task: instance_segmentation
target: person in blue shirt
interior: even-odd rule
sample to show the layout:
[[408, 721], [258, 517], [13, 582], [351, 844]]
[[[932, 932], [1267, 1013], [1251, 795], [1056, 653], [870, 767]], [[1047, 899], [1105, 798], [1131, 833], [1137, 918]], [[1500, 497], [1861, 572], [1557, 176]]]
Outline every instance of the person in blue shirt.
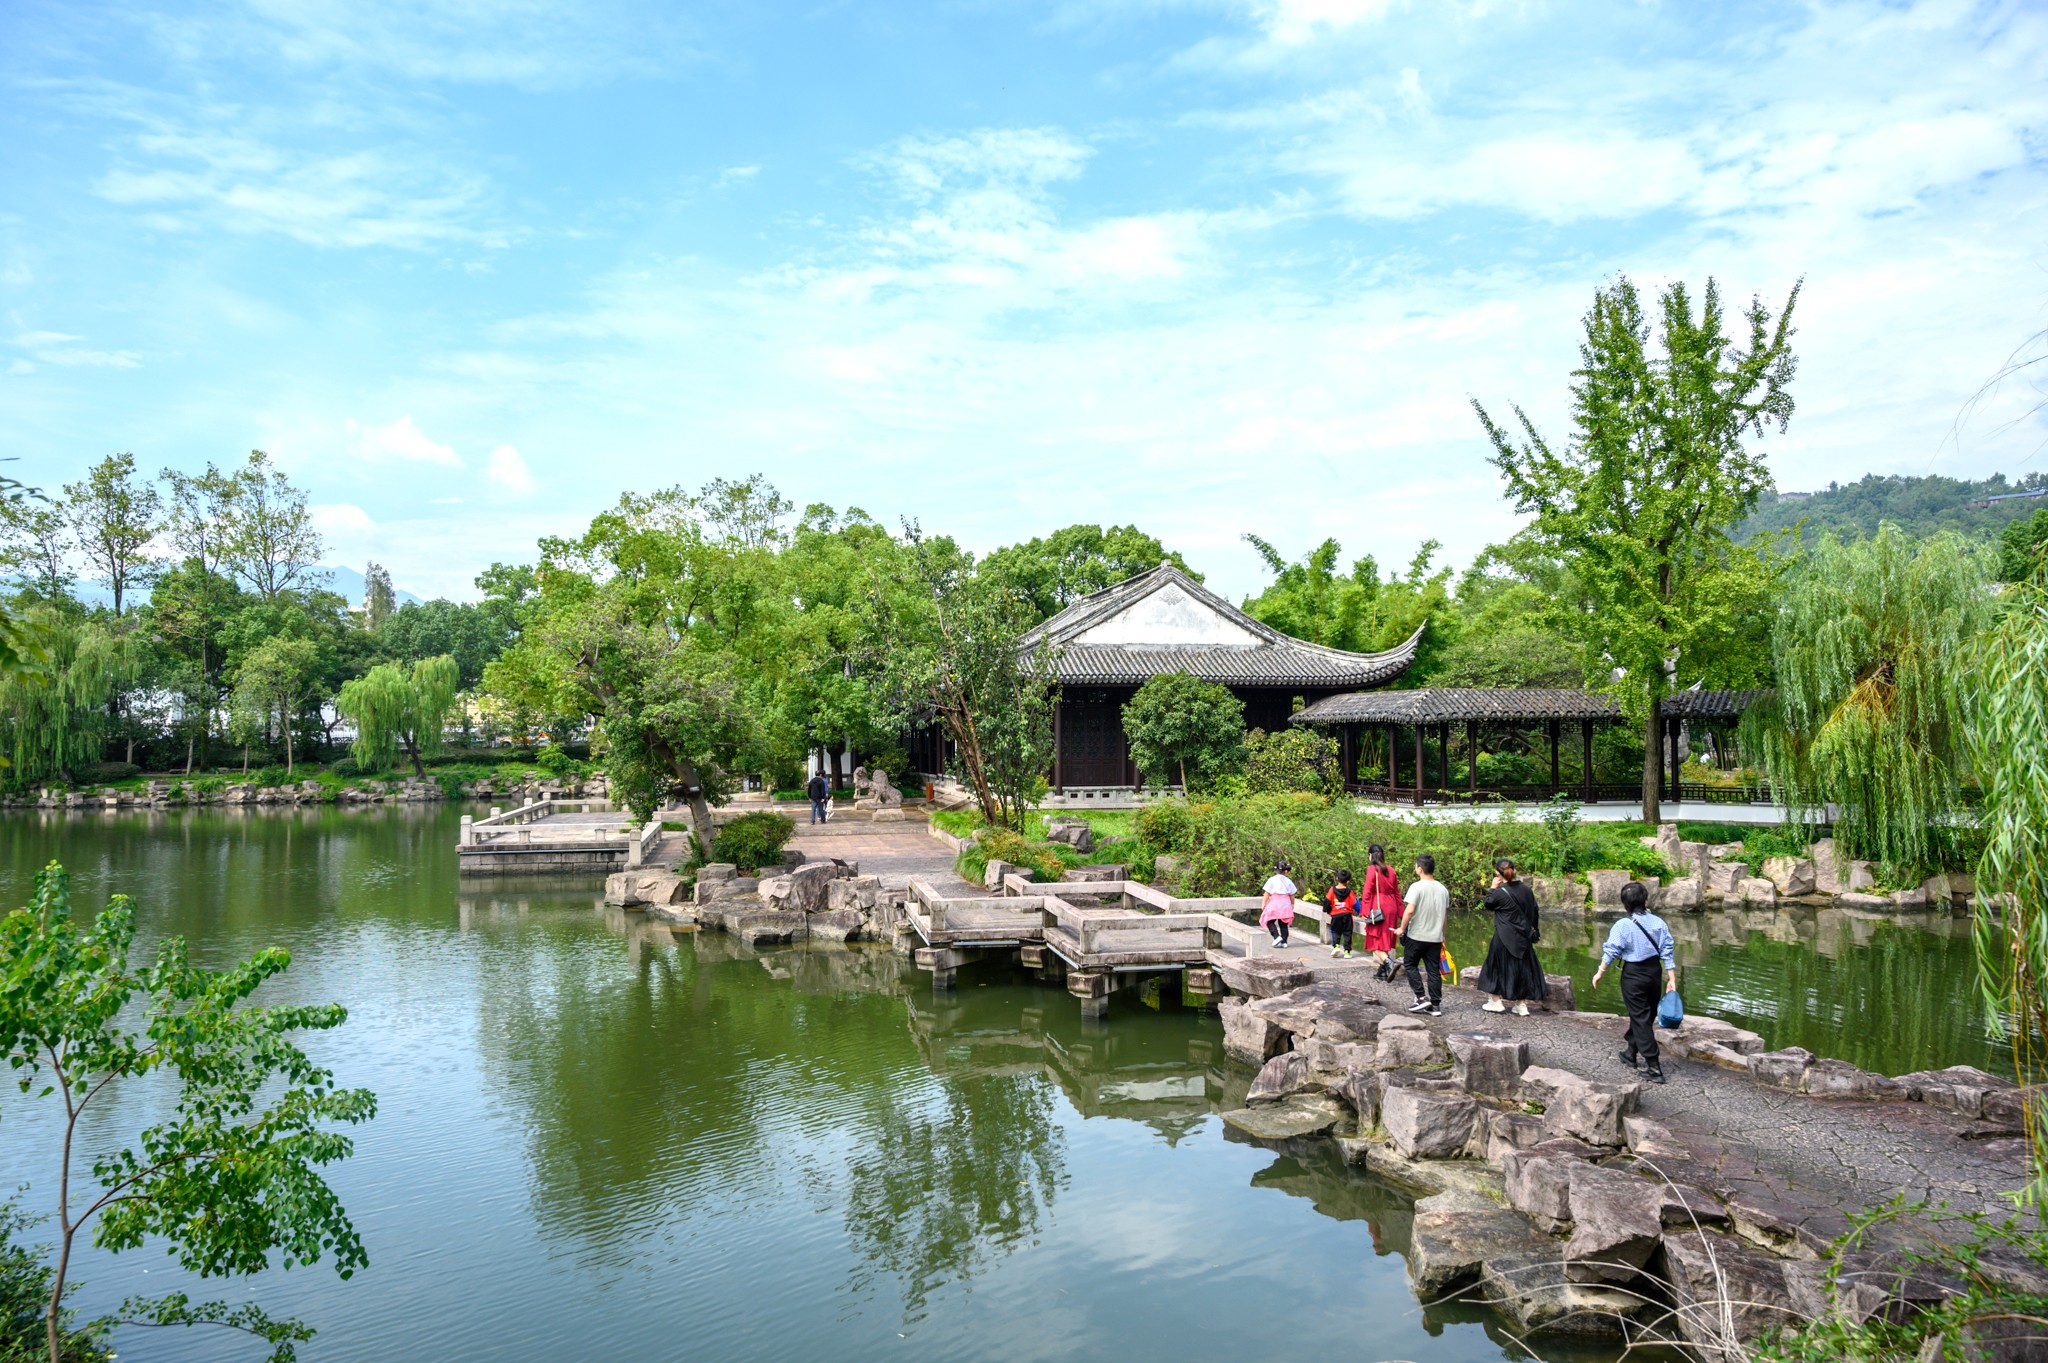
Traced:
[[[1621, 888], [1621, 902], [1628, 915], [1613, 924], [1603, 950], [1603, 958], [1590, 983], [1597, 989], [1610, 964], [1621, 961], [1620, 988], [1629, 1023], [1627, 1043], [1619, 1053], [1623, 1063], [1636, 1070], [1640, 1056], [1644, 1077], [1655, 1083], [1665, 1083], [1655, 1031], [1655, 1015], [1663, 992], [1676, 989], [1675, 946], [1667, 924], [1658, 916], [1647, 911], [1647, 889], [1633, 881]], [[1664, 989], [1660, 990], [1658, 963], [1661, 958]]]

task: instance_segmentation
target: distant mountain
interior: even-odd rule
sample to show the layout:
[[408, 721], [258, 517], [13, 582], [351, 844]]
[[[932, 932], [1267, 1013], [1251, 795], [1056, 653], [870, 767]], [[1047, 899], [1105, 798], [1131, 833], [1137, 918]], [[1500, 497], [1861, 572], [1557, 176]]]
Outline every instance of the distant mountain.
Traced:
[[[363, 573], [357, 569], [323, 564], [318, 571], [328, 574], [331, 580], [331, 589], [346, 597], [352, 606], [363, 605], [366, 581]], [[408, 591], [394, 585], [394, 594], [397, 604], [421, 603], [423, 599]]]
[[1937, 475], [1914, 477], [1867, 475], [1862, 480], [1808, 493], [1788, 492], [1760, 507], [1736, 527], [1735, 536], [1740, 541], [1761, 533], [1787, 530], [1804, 519], [1803, 539], [1812, 540], [1830, 531], [1843, 538], [1873, 534], [1881, 522], [1889, 520], [1918, 537], [1949, 529], [1972, 536], [1993, 536], [2014, 520], [2028, 518], [2039, 508], [2048, 507], [2048, 473], [2034, 472], [2013, 483], [2000, 473], [1981, 481], [1958, 480]]

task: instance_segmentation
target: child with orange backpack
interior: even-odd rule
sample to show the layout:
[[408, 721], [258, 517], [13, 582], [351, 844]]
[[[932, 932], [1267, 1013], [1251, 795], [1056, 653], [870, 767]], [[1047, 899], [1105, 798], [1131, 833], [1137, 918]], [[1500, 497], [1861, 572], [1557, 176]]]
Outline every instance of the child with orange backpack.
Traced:
[[1352, 954], [1353, 930], [1358, 900], [1350, 885], [1350, 873], [1340, 869], [1336, 874], [1335, 883], [1326, 893], [1329, 914], [1328, 925], [1332, 957], [1349, 958]]

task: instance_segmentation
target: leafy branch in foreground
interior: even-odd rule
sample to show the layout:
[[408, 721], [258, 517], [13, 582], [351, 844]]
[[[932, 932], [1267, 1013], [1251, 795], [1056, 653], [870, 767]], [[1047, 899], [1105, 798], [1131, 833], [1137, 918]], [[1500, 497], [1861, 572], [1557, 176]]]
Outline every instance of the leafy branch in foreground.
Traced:
[[[116, 896], [88, 927], [72, 921], [68, 874], [54, 862], [36, 877], [33, 902], [0, 919], [0, 1045], [22, 1093], [59, 1100], [65, 1113], [55, 1158], [56, 1258], [42, 1315], [48, 1363], [65, 1363], [67, 1278], [79, 1234], [91, 1226], [93, 1243], [115, 1253], [160, 1235], [181, 1267], [205, 1277], [259, 1273], [277, 1252], [285, 1268], [331, 1256], [342, 1278], [368, 1263], [365, 1249], [320, 1167], [349, 1156], [354, 1142], [328, 1124], [355, 1124], [375, 1116], [376, 1098], [366, 1089], [342, 1089], [292, 1041], [295, 1032], [336, 1028], [347, 1016], [340, 1005], [261, 1007], [246, 1002], [264, 981], [288, 968], [289, 953], [272, 948], [221, 971], [193, 966], [182, 938], [166, 938], [147, 967], [130, 965], [136, 918], [127, 897]], [[176, 1086], [170, 1114], [137, 1133], [132, 1144], [92, 1157], [90, 1183], [80, 1175], [85, 1114], [120, 1082], [156, 1075]], [[178, 1295], [155, 1302], [131, 1300], [122, 1315], [135, 1323], [225, 1325], [254, 1332], [273, 1344], [272, 1360], [289, 1360], [306, 1327], [221, 1303], [194, 1304]], [[140, 1028], [123, 1025], [133, 1004]]]

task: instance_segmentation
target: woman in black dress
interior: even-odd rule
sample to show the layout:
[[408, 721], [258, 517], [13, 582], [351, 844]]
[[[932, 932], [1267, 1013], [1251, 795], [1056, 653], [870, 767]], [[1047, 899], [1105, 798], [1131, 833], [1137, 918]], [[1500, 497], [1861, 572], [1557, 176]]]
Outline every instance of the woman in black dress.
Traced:
[[1494, 997], [1482, 1007], [1488, 1012], [1506, 1012], [1511, 1002], [1516, 1015], [1527, 1016], [1529, 1002], [1543, 1000], [1548, 986], [1534, 947], [1539, 937], [1538, 908], [1533, 892], [1518, 877], [1512, 860], [1504, 857], [1495, 861], [1496, 875], [1483, 903], [1494, 916], [1494, 934], [1477, 983], [1480, 991]]

